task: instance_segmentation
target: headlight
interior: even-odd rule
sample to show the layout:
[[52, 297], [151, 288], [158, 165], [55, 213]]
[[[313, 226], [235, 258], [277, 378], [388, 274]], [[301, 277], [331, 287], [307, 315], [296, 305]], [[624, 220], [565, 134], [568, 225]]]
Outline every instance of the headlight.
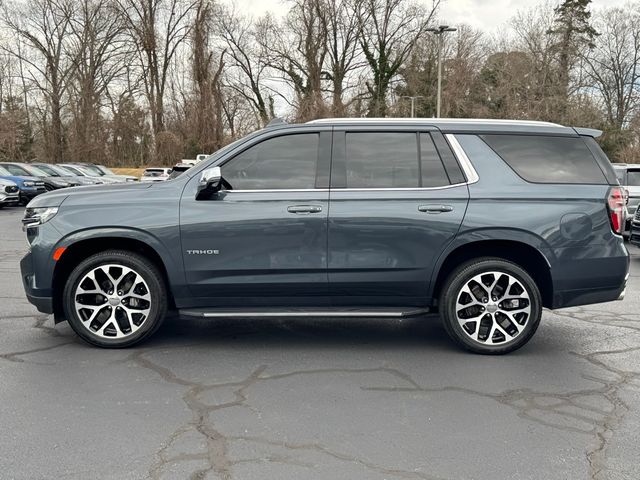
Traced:
[[70, 183], [65, 181], [57, 180], [51, 180], [51, 183], [57, 187], [69, 187], [70, 185]]
[[55, 216], [58, 211], [58, 207], [38, 207], [34, 208], [26, 208], [25, 215], [22, 221], [23, 225], [23, 231], [30, 227], [34, 227], [43, 224], [48, 221]]
[[31, 181], [24, 181], [23, 184], [26, 187], [33, 187], [35, 186], [35, 182]]

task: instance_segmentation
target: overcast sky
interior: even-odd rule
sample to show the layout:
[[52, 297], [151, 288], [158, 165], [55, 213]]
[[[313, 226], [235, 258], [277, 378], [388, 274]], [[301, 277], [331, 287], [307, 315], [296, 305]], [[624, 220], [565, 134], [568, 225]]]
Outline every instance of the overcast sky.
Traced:
[[[539, 2], [535, 0], [441, 0], [441, 5], [439, 18], [452, 25], [460, 23], [465, 23], [488, 32], [496, 31], [515, 14], [517, 10], [529, 8]], [[234, 0], [242, 9], [255, 15], [260, 15], [269, 10], [281, 15], [287, 12], [286, 0]], [[629, 0], [592, 0], [592, 11], [607, 6], [621, 6]], [[430, 5], [431, 0], [418, 0]]]

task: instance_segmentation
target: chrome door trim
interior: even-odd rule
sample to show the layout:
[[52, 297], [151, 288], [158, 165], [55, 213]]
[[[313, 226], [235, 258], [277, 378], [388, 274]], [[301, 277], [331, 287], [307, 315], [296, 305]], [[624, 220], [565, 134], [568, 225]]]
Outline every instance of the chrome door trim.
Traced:
[[475, 183], [480, 179], [473, 165], [466, 154], [464, 150], [461, 146], [454, 134], [445, 134], [445, 136], [448, 141], [464, 172], [467, 179], [467, 184], [471, 184]]

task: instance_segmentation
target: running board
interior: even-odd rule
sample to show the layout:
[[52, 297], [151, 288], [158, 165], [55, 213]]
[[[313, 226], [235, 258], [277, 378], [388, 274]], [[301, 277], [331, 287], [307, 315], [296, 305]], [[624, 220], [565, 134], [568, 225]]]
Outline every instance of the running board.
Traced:
[[180, 316], [202, 318], [271, 318], [294, 317], [326, 317], [389, 318], [401, 318], [417, 316], [429, 313], [429, 308], [417, 308], [414, 307], [406, 309], [389, 308], [371, 309], [346, 309], [342, 308], [304, 309], [203, 309], [185, 309], [179, 310]]

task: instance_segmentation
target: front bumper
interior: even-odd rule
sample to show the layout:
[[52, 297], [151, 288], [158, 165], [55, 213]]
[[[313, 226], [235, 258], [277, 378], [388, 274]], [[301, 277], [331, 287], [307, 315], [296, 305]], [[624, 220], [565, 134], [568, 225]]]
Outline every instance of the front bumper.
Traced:
[[44, 187], [40, 188], [24, 188], [20, 190], [19, 194], [19, 198], [22, 203], [27, 203], [31, 200], [37, 196], [41, 194], [46, 193], [46, 189]]
[[52, 294], [50, 289], [44, 290], [46, 289], [35, 288], [35, 271], [31, 251], [20, 261], [21, 278], [22, 278], [23, 285], [28, 301], [36, 307], [39, 312], [50, 314], [54, 312]]
[[0, 205], [5, 206], [13, 206], [18, 204], [19, 202], [19, 194], [10, 194], [0, 193]]

